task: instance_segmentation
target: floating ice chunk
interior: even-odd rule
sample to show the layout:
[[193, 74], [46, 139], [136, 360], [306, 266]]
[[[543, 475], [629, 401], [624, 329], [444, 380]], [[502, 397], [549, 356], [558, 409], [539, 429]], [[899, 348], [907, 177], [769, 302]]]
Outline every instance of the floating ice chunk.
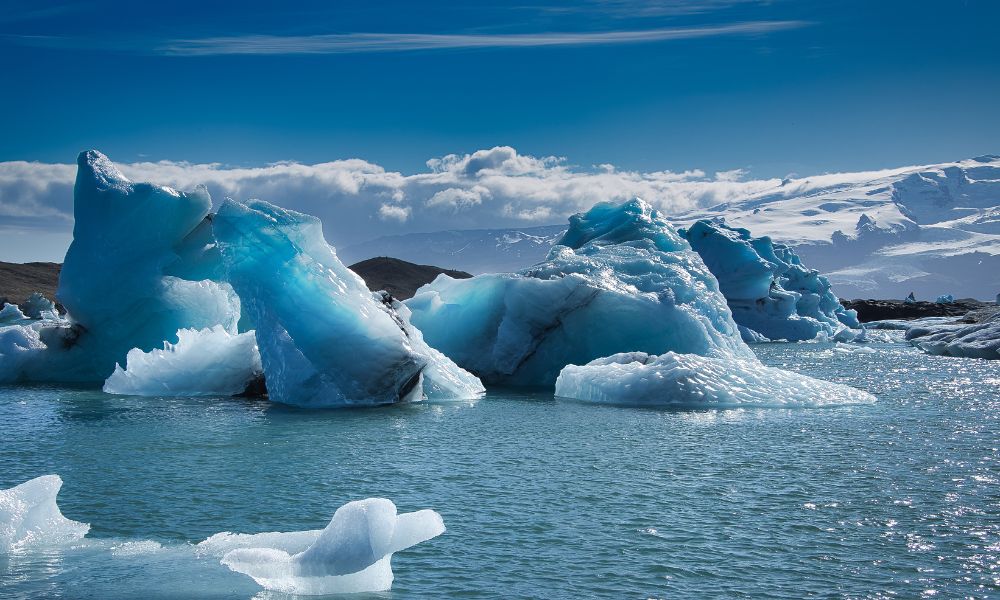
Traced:
[[45, 475], [8, 489], [0, 490], [0, 553], [12, 553], [32, 547], [56, 545], [71, 542], [84, 537], [90, 528], [89, 524], [73, 521], [63, 516], [56, 503], [56, 497], [62, 485], [62, 479], [57, 475]]
[[28, 318], [20, 309], [18, 305], [8, 303], [4, 303], [3, 307], [0, 311], [0, 325], [7, 324], [11, 324], [26, 320]]
[[[719, 281], [719, 285], [738, 324], [769, 339], [800, 341], [823, 337], [833, 339], [850, 339], [854, 335], [848, 330], [860, 328], [856, 312], [844, 308], [832, 292], [829, 281], [816, 271], [805, 268], [796, 254], [787, 246], [774, 243], [768, 236], [753, 238], [747, 229], [729, 227], [722, 223], [702, 220], [694, 223], [689, 229], [680, 231]], [[744, 341], [754, 342], [753, 336], [744, 333]]]
[[20, 307], [27, 317], [33, 319], [42, 319], [46, 313], [52, 313], [56, 311], [55, 304], [46, 298], [40, 292], [33, 292]]
[[846, 386], [823, 381], [789, 371], [766, 366], [755, 359], [702, 356], [670, 352], [657, 356], [636, 352], [618, 354], [596, 360], [582, 366], [570, 365], [563, 369], [556, 383], [555, 395], [608, 404], [697, 408], [822, 406], [871, 403], [876, 400], [872, 394]]
[[950, 293], [945, 295], [941, 295], [936, 298], [935, 302], [941, 304], [952, 304], [956, 302], [954, 298]]
[[971, 358], [1000, 359], [1000, 313], [996, 313], [990, 318], [982, 322], [972, 324], [924, 323], [912, 326], [906, 330], [904, 338], [929, 354]]
[[362, 279], [342, 264], [323, 237], [321, 223], [315, 217], [283, 209], [259, 200], [245, 204], [227, 199], [214, 219], [215, 235], [227, 269], [228, 277], [243, 302], [244, 314], [255, 326], [269, 397], [281, 403], [313, 407], [328, 407], [384, 404], [430, 397], [476, 398], [484, 391], [479, 380], [430, 348], [408, 321], [408, 312], [383, 295], [370, 293]]
[[748, 357], [753, 354], [742, 341], [714, 277], [701, 259], [658, 213], [640, 199], [617, 205], [603, 203], [571, 218], [568, 231], [543, 262], [517, 273], [485, 275], [459, 280], [442, 275], [404, 303], [411, 309], [413, 322], [430, 345], [487, 382], [520, 385], [552, 385], [564, 365], [582, 363], [617, 352], [639, 350], [658, 354], [671, 350], [708, 355], [720, 353]]
[[313, 531], [248, 535], [225, 533], [215, 535], [198, 545], [199, 551], [215, 554], [223, 553], [222, 563], [234, 571], [248, 575], [264, 588], [280, 592], [311, 595], [384, 591], [390, 589], [393, 579], [390, 563], [392, 554], [444, 533], [445, 527], [439, 514], [431, 509], [398, 515], [394, 503], [385, 499], [373, 498], [348, 503], [338, 509], [327, 527], [323, 530]]
[[251, 381], [263, 371], [253, 331], [233, 335], [220, 325], [212, 328], [199, 330], [183, 329], [177, 332], [178, 342], [174, 344], [165, 342], [163, 348], [145, 352], [137, 348], [130, 350], [127, 356], [127, 369], [117, 365], [115, 371], [105, 382], [103, 388], [106, 393], [148, 396], [168, 395], [177, 396], [234, 395], [244, 392]]

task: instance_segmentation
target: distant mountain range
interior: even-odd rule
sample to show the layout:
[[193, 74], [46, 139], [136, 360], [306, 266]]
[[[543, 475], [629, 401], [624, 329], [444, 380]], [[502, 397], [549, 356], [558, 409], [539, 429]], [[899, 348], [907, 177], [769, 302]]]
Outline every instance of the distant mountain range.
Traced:
[[[700, 218], [718, 219], [793, 246], [806, 265], [827, 274], [841, 298], [902, 298], [912, 291], [920, 299], [931, 299], [943, 294], [992, 300], [1000, 290], [1000, 156], [989, 155], [956, 162], [878, 171], [789, 178], [740, 200], [667, 217], [682, 227]], [[409, 261], [479, 273], [517, 270], [543, 259], [566, 226], [556, 225], [514, 229], [463, 230], [389, 236], [343, 248], [340, 252], [346, 263], [376, 256], [393, 256]]]

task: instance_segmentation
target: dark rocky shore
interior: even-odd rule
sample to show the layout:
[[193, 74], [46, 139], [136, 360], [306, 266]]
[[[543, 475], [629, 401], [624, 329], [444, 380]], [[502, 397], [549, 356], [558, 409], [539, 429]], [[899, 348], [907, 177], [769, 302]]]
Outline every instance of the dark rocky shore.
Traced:
[[973, 311], [987, 310], [991, 315], [996, 306], [994, 303], [986, 303], [973, 299], [967, 298], [956, 300], [952, 303], [942, 303], [921, 301], [911, 302], [905, 302], [901, 300], [883, 300], [869, 299], [841, 300], [842, 305], [849, 309], [857, 310], [859, 321], [867, 322], [890, 319], [907, 320], [929, 317], [950, 316], [964, 316]]
[[14, 304], [22, 304], [33, 292], [41, 292], [47, 299], [54, 300], [61, 264], [44, 262], [21, 263], [10, 263], [0, 261], [0, 308], [5, 301]]
[[471, 274], [463, 271], [453, 270], [427, 265], [421, 265], [389, 257], [376, 257], [353, 264], [349, 268], [364, 279], [369, 289], [373, 291], [384, 290], [397, 299], [404, 300], [412, 297], [418, 288], [432, 281], [441, 273], [457, 279], [472, 278]]

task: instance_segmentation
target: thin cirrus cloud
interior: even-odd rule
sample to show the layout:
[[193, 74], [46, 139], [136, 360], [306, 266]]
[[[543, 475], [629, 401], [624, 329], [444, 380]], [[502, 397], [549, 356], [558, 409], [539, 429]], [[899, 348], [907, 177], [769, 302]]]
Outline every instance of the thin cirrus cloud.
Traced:
[[809, 26], [807, 21], [780, 20], [742, 22], [722, 25], [594, 32], [567, 32], [502, 34], [360, 33], [306, 35], [300, 36], [254, 35], [224, 36], [173, 40], [158, 48], [158, 53], [175, 56], [329, 54], [343, 54], [416, 51], [423, 50], [550, 47], [563, 46], [595, 46], [645, 43], [724, 36], [759, 35]]

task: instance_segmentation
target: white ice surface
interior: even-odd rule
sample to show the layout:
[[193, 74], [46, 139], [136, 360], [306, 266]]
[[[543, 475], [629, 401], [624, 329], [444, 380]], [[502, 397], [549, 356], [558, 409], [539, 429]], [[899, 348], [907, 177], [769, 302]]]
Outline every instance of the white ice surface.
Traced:
[[906, 329], [905, 338], [925, 352], [936, 355], [1000, 360], [1000, 312], [985, 321], [973, 324], [918, 324]]
[[398, 515], [394, 504], [387, 499], [372, 498], [346, 504], [338, 509], [324, 530], [281, 533], [243, 534], [222, 533], [214, 535], [198, 545], [198, 550], [209, 555], [222, 556], [222, 563], [234, 571], [248, 575], [265, 589], [282, 592], [309, 595], [385, 591], [391, 588], [393, 577], [390, 563], [392, 554], [444, 533], [445, 527], [439, 514], [430, 509]]
[[56, 499], [62, 484], [61, 478], [57, 475], [47, 475], [33, 479], [9, 489], [0, 490], [0, 554], [24, 551], [32, 548], [69, 543], [84, 537], [90, 528], [89, 524], [73, 521], [64, 517], [57, 506]]
[[747, 407], [811, 407], [873, 403], [876, 397], [864, 391], [767, 366], [755, 359], [727, 357], [710, 357], [670, 352], [657, 356], [635, 352], [618, 354], [596, 360], [582, 366], [570, 365], [563, 369], [556, 383], [556, 396], [619, 405], [698, 408]]
[[165, 342], [164, 347], [146, 352], [134, 347], [127, 355], [127, 368], [117, 365], [114, 372], [105, 382], [103, 388], [107, 393], [147, 396], [171, 395], [176, 396], [235, 395], [244, 391], [249, 383], [263, 371], [253, 331], [233, 335], [220, 325], [211, 328], [199, 330], [183, 329], [177, 332], [178, 342], [174, 344]]

